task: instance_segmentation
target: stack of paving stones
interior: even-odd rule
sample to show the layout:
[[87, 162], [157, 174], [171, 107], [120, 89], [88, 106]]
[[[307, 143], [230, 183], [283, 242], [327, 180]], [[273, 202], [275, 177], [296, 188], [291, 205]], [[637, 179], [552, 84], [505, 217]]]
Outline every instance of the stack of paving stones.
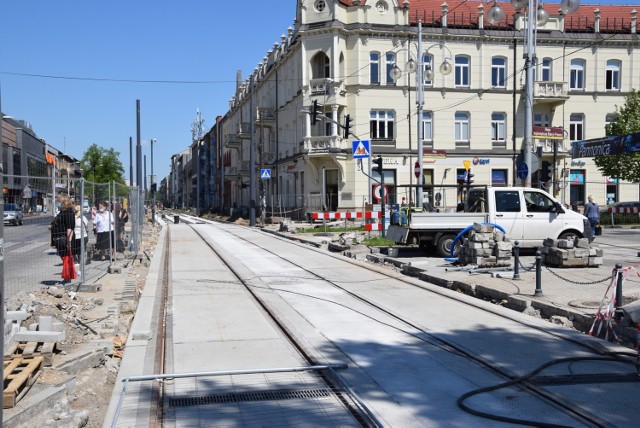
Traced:
[[603, 251], [599, 247], [590, 245], [588, 239], [584, 238], [576, 238], [573, 240], [566, 240], [562, 239], [556, 240], [548, 238], [543, 243], [544, 247], [541, 250], [542, 261], [546, 266], [564, 268], [589, 267], [597, 267], [603, 265]]
[[463, 239], [463, 244], [458, 253], [458, 262], [464, 265], [476, 265], [481, 268], [500, 267], [511, 266], [512, 244], [503, 232], [491, 225], [474, 223], [473, 227], [467, 237]]

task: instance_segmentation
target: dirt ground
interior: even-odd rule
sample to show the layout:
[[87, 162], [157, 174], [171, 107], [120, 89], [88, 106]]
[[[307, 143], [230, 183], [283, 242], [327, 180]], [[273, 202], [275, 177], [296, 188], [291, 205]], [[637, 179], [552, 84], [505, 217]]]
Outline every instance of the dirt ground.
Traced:
[[[63, 321], [66, 336], [65, 340], [56, 344], [53, 368], [45, 367], [32, 389], [36, 390], [36, 386], [59, 385], [73, 377], [63, 371], [55, 369], [57, 358], [78, 353], [80, 349], [94, 349], [107, 348], [106, 355], [96, 366], [80, 372], [75, 376], [75, 387], [73, 395], [67, 395], [67, 400], [56, 404], [54, 417], [44, 424], [48, 427], [101, 427], [107, 410], [121, 361], [120, 353], [126, 352], [126, 339], [135, 310], [135, 305], [124, 310], [122, 306], [117, 324], [107, 315], [101, 298], [92, 297], [86, 293], [75, 293], [52, 287], [19, 294], [7, 302], [7, 310], [14, 310], [25, 307], [30, 316], [20, 325], [27, 326], [36, 322], [40, 315], [52, 315], [56, 321]], [[152, 254], [155, 250], [160, 230], [159, 226], [154, 227], [146, 224], [141, 245], [141, 254]], [[127, 268], [128, 279], [135, 279], [138, 296], [141, 292], [149, 269], [143, 258], [143, 263], [136, 262]], [[4, 409], [5, 421], [10, 415], [13, 409]]]

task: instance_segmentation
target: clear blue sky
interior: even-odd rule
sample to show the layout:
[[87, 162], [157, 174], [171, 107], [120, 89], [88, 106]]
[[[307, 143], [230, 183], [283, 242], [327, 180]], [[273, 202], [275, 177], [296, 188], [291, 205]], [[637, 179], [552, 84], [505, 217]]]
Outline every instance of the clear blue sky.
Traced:
[[[151, 0], [71, 1], [20, 0], [3, 2], [0, 6], [0, 80], [3, 112], [15, 118], [28, 121], [39, 136], [58, 149], [80, 159], [87, 147], [94, 143], [118, 151], [125, 170], [125, 178], [129, 178], [129, 138], [133, 137], [135, 158], [136, 128], [136, 99], [141, 102], [141, 137], [143, 152], [147, 157], [147, 174], [150, 175], [150, 139], [154, 138], [154, 172], [159, 181], [169, 173], [170, 157], [191, 144], [191, 125], [199, 108], [205, 120], [205, 129], [210, 129], [216, 116], [227, 113], [229, 99], [233, 95], [237, 70], [241, 70], [244, 79], [294, 22], [296, 0], [187, 0], [183, 1]], [[114, 80], [145, 81], [204, 81], [212, 83], [160, 83], [118, 82]], [[582, 1], [586, 4], [632, 4], [628, 0]], [[26, 75], [53, 76], [57, 78], [38, 77]]]
[[[80, 159], [87, 147], [94, 143], [118, 151], [125, 170], [125, 178], [129, 179], [129, 137], [133, 137], [135, 167], [136, 121], [136, 99], [141, 102], [141, 136], [143, 155], [147, 155], [147, 174], [150, 174], [150, 139], [154, 138], [154, 173], [159, 180], [168, 175], [171, 155], [183, 150], [191, 144], [191, 125], [199, 107], [205, 121], [205, 131], [211, 128], [216, 116], [225, 114], [234, 91], [237, 70], [241, 70], [244, 79], [294, 22], [296, 0], [195, 0], [175, 1], [161, 0], [59, 1], [20, 0], [3, 2], [0, 6], [0, 75], [2, 111], [14, 118], [28, 121], [38, 136], [54, 147]], [[171, 84], [78, 80], [75, 77], [96, 79], [198, 81], [213, 82], [204, 84]], [[17, 73], [61, 77], [55, 78], [21, 76]]]

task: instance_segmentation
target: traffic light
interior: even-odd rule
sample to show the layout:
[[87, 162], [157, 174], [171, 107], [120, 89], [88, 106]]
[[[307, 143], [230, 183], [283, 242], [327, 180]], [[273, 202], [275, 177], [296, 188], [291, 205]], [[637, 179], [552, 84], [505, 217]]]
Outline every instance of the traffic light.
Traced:
[[313, 102], [312, 113], [312, 118], [311, 116], [312, 121], [312, 125], [316, 125], [317, 124], [318, 114], [318, 104], [317, 100], [314, 100]]
[[345, 117], [344, 134], [344, 139], [348, 139], [351, 132], [350, 131], [352, 119], [351, 119], [349, 114], [348, 113]]
[[474, 181], [473, 179], [474, 175], [474, 174], [471, 173], [471, 169], [469, 169], [466, 173], [466, 180], [465, 180], [467, 185], [471, 185]]
[[372, 163], [376, 165], [375, 170], [381, 175], [382, 175], [383, 167], [383, 161], [381, 157], [380, 156], [377, 158], [372, 160]]
[[540, 178], [541, 182], [548, 182], [553, 180], [553, 171], [551, 167], [551, 163], [547, 161], [543, 161], [542, 164], [541, 173]]
[[151, 186], [151, 193], [155, 193], [157, 190], [157, 183], [152, 183]]

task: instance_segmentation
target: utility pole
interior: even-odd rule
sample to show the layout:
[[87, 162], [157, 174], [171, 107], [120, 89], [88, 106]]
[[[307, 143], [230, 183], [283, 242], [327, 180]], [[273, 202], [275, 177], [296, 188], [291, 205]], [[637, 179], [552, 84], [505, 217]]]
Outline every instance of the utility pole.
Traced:
[[139, 244], [141, 236], [140, 232], [143, 225], [144, 207], [142, 196], [142, 155], [141, 140], [140, 117], [140, 100], [136, 100], [136, 121], [137, 133], [136, 156], [136, 184], [138, 192], [137, 211], [137, 220], [131, 224], [136, 225], [136, 239], [135, 250], [137, 254], [139, 251]]

